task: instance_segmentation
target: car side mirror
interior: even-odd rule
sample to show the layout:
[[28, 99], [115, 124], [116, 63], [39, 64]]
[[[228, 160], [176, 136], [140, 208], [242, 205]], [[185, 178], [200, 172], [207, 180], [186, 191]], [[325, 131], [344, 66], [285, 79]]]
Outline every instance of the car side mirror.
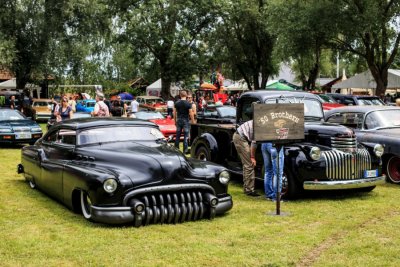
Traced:
[[47, 158], [45, 153], [43, 149], [39, 149], [37, 152], [37, 155], [40, 162], [42, 162], [46, 160]]

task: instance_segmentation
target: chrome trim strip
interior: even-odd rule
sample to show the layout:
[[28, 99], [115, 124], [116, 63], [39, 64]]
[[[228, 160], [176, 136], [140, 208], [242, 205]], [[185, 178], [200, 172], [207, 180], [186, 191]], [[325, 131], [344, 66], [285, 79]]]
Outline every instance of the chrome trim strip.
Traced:
[[303, 184], [304, 190], [332, 190], [349, 189], [353, 189], [369, 187], [384, 184], [385, 182], [386, 176], [380, 176], [378, 177], [353, 180], [333, 181], [305, 181]]

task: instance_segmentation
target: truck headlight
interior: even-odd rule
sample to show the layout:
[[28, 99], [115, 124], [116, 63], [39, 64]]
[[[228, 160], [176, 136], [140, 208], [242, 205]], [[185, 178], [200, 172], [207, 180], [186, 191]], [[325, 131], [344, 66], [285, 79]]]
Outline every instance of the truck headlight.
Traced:
[[118, 185], [116, 180], [112, 178], [111, 178], [104, 180], [103, 186], [104, 190], [108, 193], [112, 193], [117, 189], [117, 185]]
[[374, 147], [374, 152], [377, 157], [381, 157], [383, 155], [384, 151], [384, 149], [383, 145], [379, 144], [376, 144]]
[[222, 184], [227, 185], [230, 180], [230, 175], [228, 171], [222, 171], [219, 175], [219, 180]]
[[312, 159], [315, 160], [319, 160], [321, 156], [321, 153], [320, 148], [316, 147], [312, 147], [309, 154]]

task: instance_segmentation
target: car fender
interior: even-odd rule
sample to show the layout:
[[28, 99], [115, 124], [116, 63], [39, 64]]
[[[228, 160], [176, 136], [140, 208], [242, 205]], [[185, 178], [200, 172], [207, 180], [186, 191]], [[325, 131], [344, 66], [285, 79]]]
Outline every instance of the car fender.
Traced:
[[209, 149], [210, 153], [211, 161], [215, 162], [216, 158], [217, 160], [219, 150], [217, 141], [213, 135], [209, 133], [204, 133], [194, 139], [192, 145], [191, 150], [193, 154], [191, 155], [194, 156], [197, 149], [199, 147], [202, 145], [206, 146]]

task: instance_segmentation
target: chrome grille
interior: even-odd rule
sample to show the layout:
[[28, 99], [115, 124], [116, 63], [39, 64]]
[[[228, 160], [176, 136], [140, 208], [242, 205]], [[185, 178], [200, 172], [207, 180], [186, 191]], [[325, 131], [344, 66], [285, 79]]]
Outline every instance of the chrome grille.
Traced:
[[212, 194], [203, 190], [194, 189], [190, 190], [185, 189], [173, 192], [167, 192], [163, 191], [159, 192], [147, 192], [142, 194], [138, 194], [128, 199], [127, 205], [133, 207], [135, 204], [140, 203], [144, 204], [144, 208], [143, 212], [134, 214], [134, 225], [138, 227], [143, 225], [163, 223], [181, 223], [187, 221], [192, 221], [204, 219], [206, 218], [211, 219], [215, 217], [215, 208], [211, 204], [211, 199], [217, 198]]
[[353, 152], [357, 151], [357, 141], [356, 137], [331, 137], [331, 146], [334, 150], [335, 149], [346, 152]]
[[356, 153], [346, 153], [342, 151], [337, 150], [327, 151], [322, 152], [322, 156], [324, 157], [326, 164], [326, 175], [328, 179], [337, 180], [350, 180], [363, 178], [364, 170], [371, 170], [371, 158], [369, 152], [364, 148], [356, 150]]
[[14, 127], [13, 130], [15, 132], [30, 132], [30, 127]]

